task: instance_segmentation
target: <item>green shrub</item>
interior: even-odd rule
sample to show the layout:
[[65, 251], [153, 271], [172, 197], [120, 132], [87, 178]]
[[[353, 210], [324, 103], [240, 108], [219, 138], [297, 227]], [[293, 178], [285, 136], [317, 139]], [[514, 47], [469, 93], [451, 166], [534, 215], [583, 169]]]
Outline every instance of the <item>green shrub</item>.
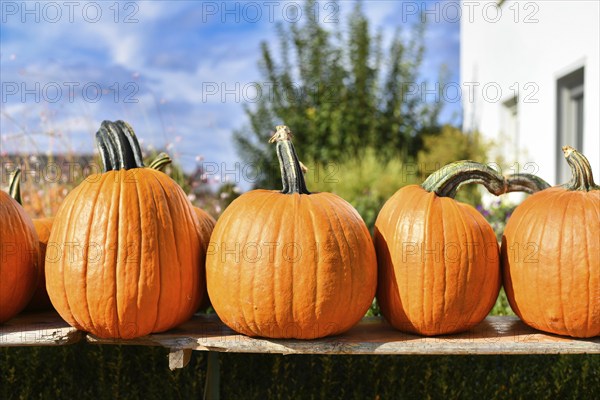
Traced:
[[397, 190], [406, 185], [417, 183], [418, 178], [409, 165], [403, 163], [398, 159], [393, 159], [389, 161], [383, 161], [377, 157], [375, 150], [366, 148], [364, 152], [359, 158], [348, 158], [339, 163], [319, 164], [312, 164], [305, 176], [308, 188], [311, 192], [332, 192], [343, 198], [354, 206], [363, 218], [371, 231], [379, 211], [383, 205]]

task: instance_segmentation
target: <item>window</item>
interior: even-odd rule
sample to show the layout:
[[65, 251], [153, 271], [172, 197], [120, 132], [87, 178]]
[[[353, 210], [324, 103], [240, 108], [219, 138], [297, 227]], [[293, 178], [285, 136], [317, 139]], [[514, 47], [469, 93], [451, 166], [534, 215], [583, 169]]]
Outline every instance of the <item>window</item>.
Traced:
[[564, 160], [562, 150], [562, 146], [569, 145], [581, 151], [583, 142], [584, 115], [584, 67], [577, 70], [561, 78], [557, 82], [557, 141], [556, 145], [557, 149], [557, 183], [565, 183], [570, 179], [571, 175], [569, 166]]

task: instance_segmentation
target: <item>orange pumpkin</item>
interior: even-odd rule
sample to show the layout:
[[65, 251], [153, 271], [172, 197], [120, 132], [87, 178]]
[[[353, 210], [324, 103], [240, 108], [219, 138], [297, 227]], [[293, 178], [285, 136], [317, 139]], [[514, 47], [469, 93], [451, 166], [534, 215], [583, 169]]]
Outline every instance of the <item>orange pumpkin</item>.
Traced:
[[[201, 208], [194, 206], [193, 208], [200, 224], [200, 242], [205, 254], [213, 230], [216, 223], [215, 219]], [[148, 167], [164, 172], [167, 165], [171, 164], [172, 160], [167, 153], [162, 152], [152, 161]], [[211, 304], [207, 293], [202, 300], [199, 309], [204, 310], [208, 308]]]
[[494, 305], [500, 289], [499, 249], [495, 235], [490, 225], [477, 210], [471, 206], [452, 199], [462, 184], [476, 182], [484, 184], [491, 192], [498, 194], [505, 193], [506, 183], [503, 177], [488, 167], [472, 161], [460, 161], [449, 165], [432, 174], [422, 185], [411, 185], [401, 188], [383, 205], [375, 224], [375, 243], [379, 267], [377, 300], [383, 314], [393, 327], [403, 331], [425, 335], [439, 335], [468, 330], [483, 320]]
[[[200, 208], [193, 205], [193, 209], [198, 219], [200, 227], [200, 242], [202, 246], [203, 250], [203, 254], [206, 254], [210, 240], [214, 227], [216, 223], [215, 219], [209, 214]], [[209, 298], [207, 290], [203, 290], [203, 296], [200, 302], [198, 309], [204, 311], [211, 306], [210, 298]], [[203, 281], [206, 282], [206, 276], [203, 276]], [[202, 271], [205, 271], [204, 267]]]
[[[33, 219], [33, 224], [38, 236], [39, 244], [39, 254], [38, 263], [41, 272], [36, 290], [26, 308], [27, 311], [39, 311], [52, 310], [53, 308], [47, 293], [45, 282], [45, 272], [44, 272], [46, 248], [54, 218], [42, 218], [38, 219]], [[11, 184], [11, 195], [18, 203], [22, 205], [22, 200], [21, 195], [19, 174], [15, 175]]]
[[203, 267], [205, 256], [200, 240], [201, 230], [193, 208], [182, 189], [164, 173], [143, 166], [139, 144], [131, 127], [123, 121], [104, 121], [96, 136], [105, 169], [104, 173], [91, 175], [67, 196], [57, 213], [48, 244], [46, 259], [46, 277], [48, 294], [54, 306], [63, 318], [74, 327], [104, 338], [131, 338], [170, 329], [189, 319], [199, 306], [205, 288]]
[[[7, 193], [0, 191], [0, 220], [2, 224], [0, 234], [0, 323], [7, 321], [18, 314], [27, 304], [35, 291], [40, 275], [38, 256], [39, 247], [37, 235], [31, 219], [19, 203]], [[14, 183], [20, 180], [20, 169], [13, 179], [10, 192], [14, 192]]]
[[543, 331], [576, 337], [591, 337], [600, 335], [600, 187], [594, 183], [590, 165], [587, 159], [573, 148], [566, 146], [563, 151], [573, 173], [573, 179], [567, 184], [546, 189], [529, 197], [515, 209], [506, 226], [502, 241], [502, 260], [504, 285], [511, 308], [526, 324]]
[[54, 218], [50, 217], [51, 218], [41, 218], [33, 219], [33, 223], [39, 240], [39, 261], [41, 268], [41, 276], [36, 290], [26, 309], [32, 311], [38, 311], [53, 310], [53, 307], [47, 292], [45, 277], [45, 260], [46, 250]]
[[362, 318], [372, 302], [376, 286], [376, 257], [368, 229], [355, 209], [340, 197], [330, 193], [310, 193], [306, 188], [300, 165], [291, 140], [291, 133], [287, 127], [279, 126], [271, 141], [275, 141], [282, 172], [283, 191], [255, 190], [245, 193], [231, 203], [219, 218], [214, 229], [207, 258], [207, 281], [209, 297], [216, 312], [224, 323], [238, 332], [251, 336], [308, 339], [337, 334], [348, 330]]

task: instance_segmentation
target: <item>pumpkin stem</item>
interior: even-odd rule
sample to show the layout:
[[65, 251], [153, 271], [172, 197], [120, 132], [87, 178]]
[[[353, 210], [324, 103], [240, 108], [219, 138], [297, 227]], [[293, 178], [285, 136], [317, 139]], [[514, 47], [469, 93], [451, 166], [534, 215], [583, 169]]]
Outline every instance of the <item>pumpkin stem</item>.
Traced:
[[586, 157], [571, 146], [563, 146], [562, 149], [565, 157], [571, 169], [572, 177], [570, 181], [562, 186], [566, 189], [572, 191], [585, 191], [600, 190], [600, 186], [596, 185], [593, 179], [592, 170], [589, 162]]
[[164, 152], [162, 152], [149, 164], [148, 168], [154, 169], [163, 172], [167, 165], [171, 164], [172, 160], [168, 154]]
[[22, 205], [21, 190], [20, 191], [21, 177], [21, 169], [17, 168], [12, 177], [9, 183], [9, 195], [20, 204]]
[[532, 194], [550, 187], [548, 183], [535, 175], [526, 173], [518, 173], [516, 174], [511, 174], [506, 177], [507, 184], [506, 193], [515, 192], [525, 192], [529, 194]]
[[103, 121], [100, 128], [96, 134], [97, 143], [104, 166], [104, 172], [114, 170], [139, 168], [144, 167], [141, 150], [137, 139], [133, 130], [130, 125], [120, 120], [115, 122], [107, 121]]
[[500, 195], [506, 193], [507, 185], [505, 178], [493, 169], [483, 164], [469, 160], [464, 160], [451, 163], [445, 166], [433, 173], [425, 180], [421, 186], [428, 192], [435, 192], [438, 196], [454, 198], [458, 190], [463, 184], [472, 183], [477, 183], [481, 184], [491, 193], [495, 195]]
[[276, 127], [276, 133], [270, 138], [269, 143], [276, 142], [276, 149], [281, 171], [283, 188], [281, 193], [288, 194], [298, 193], [299, 194], [311, 194], [306, 187], [303, 173], [302, 166], [298, 158], [291, 139], [293, 135], [289, 128], [283, 124]]

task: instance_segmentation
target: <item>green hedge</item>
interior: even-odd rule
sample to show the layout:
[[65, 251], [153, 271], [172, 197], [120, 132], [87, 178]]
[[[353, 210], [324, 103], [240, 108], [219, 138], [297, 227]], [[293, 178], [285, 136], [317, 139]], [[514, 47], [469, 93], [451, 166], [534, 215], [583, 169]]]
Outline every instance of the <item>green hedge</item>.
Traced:
[[[592, 398], [593, 393], [600, 394], [600, 356], [584, 355], [488, 356], [300, 356], [224, 354], [220, 355], [221, 371], [221, 394], [223, 399], [337, 399], [456, 398], [507, 398], [565, 399]], [[6, 348], [0, 349], [0, 399], [11, 399], [171, 399], [202, 398], [205, 377], [207, 357], [205, 352], [194, 352], [190, 363], [186, 368], [172, 372], [168, 369], [167, 350], [155, 347], [95, 345], [81, 343], [75, 345], [59, 347]]]

